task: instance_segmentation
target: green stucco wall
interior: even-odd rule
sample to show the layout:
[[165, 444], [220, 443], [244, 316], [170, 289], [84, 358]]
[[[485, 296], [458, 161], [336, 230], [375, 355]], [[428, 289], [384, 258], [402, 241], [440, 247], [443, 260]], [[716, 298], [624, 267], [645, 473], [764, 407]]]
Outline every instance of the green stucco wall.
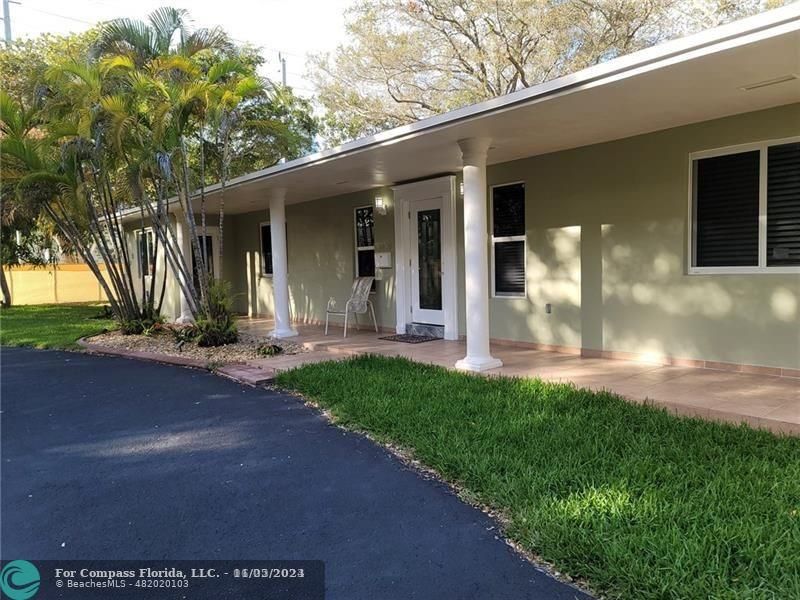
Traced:
[[[497, 339], [800, 369], [800, 274], [687, 275], [687, 203], [689, 152], [800, 134], [800, 104], [796, 104], [492, 166], [488, 170], [488, 185], [520, 181], [526, 182], [527, 297], [490, 299], [492, 338]], [[391, 191], [385, 188], [287, 206], [290, 299], [294, 318], [300, 321], [322, 321], [328, 298], [346, 299], [354, 276], [354, 207], [371, 204], [377, 192], [391, 200]], [[226, 231], [226, 276], [233, 281], [240, 312], [253, 315], [271, 315], [271, 279], [259, 275], [259, 222], [269, 220], [265, 211], [230, 216]], [[391, 328], [395, 324], [394, 268], [378, 283], [374, 299], [380, 326]], [[459, 333], [465, 333], [464, 295], [463, 212], [460, 199], [457, 217]], [[392, 207], [385, 216], [376, 215], [375, 251], [395, 251]], [[552, 304], [552, 314], [545, 314], [545, 304]]]
[[[800, 103], [788, 106], [717, 120], [494, 166], [488, 170], [489, 185], [520, 180], [526, 181], [527, 275], [528, 294], [525, 299], [495, 299], [491, 301], [491, 331], [494, 338], [521, 340], [607, 350], [793, 368], [800, 367], [800, 274], [687, 275], [689, 153], [696, 151], [800, 134]], [[552, 314], [544, 314], [547, 302], [553, 305]]]
[[[354, 209], [373, 204], [375, 195], [382, 193], [387, 199], [391, 197], [391, 190], [377, 189], [300, 204], [286, 206], [287, 229], [288, 275], [292, 318], [302, 322], [324, 321], [328, 298], [336, 298], [340, 305], [349, 297], [355, 271]], [[260, 275], [260, 224], [269, 220], [267, 209], [261, 211], [231, 216], [233, 236], [237, 241], [239, 265], [230, 271], [237, 294], [236, 305], [240, 312], [251, 315], [272, 315], [272, 277]], [[394, 281], [394, 269], [385, 271], [386, 278], [376, 282], [376, 290], [372, 297], [379, 326], [391, 327], [395, 324]], [[376, 252], [393, 251], [394, 241], [393, 213], [389, 212], [386, 216], [375, 214], [375, 235]]]

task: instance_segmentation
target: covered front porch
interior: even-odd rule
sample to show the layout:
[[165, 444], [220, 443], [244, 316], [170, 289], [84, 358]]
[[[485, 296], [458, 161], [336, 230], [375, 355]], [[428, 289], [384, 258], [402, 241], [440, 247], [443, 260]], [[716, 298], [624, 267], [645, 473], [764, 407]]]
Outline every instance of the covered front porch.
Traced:
[[[613, 392], [639, 404], [648, 402], [682, 415], [742, 424], [800, 436], [800, 379], [702, 368], [672, 366], [660, 364], [586, 357], [494, 343], [490, 353], [504, 364], [485, 373], [492, 376], [537, 377], [548, 381], [572, 383], [579, 387]], [[299, 325], [293, 342], [302, 343], [309, 351], [305, 353], [251, 361], [246, 365], [229, 368], [256, 378], [260, 372], [263, 379], [278, 371], [316, 362], [369, 353], [387, 356], [399, 356], [452, 369], [456, 361], [465, 355], [466, 345], [464, 341], [442, 340], [413, 344], [382, 340], [387, 334], [361, 329], [348, 332], [348, 337], [343, 339], [341, 328], [333, 327], [327, 337], [319, 325]], [[241, 329], [266, 336], [275, 328], [272, 319], [241, 319]]]

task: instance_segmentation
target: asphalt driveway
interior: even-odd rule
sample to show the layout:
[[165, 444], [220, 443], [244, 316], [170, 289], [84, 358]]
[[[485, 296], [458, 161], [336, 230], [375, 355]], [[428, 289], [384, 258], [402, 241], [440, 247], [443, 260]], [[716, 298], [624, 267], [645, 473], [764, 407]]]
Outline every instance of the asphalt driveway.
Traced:
[[327, 599], [419, 598], [566, 599], [587, 598], [572, 587], [557, 582], [518, 556], [497, 536], [494, 521], [462, 502], [443, 485], [420, 476], [370, 440], [328, 425], [322, 416], [288, 395], [241, 386], [207, 373], [126, 360], [68, 353], [2, 348], [0, 380], [2, 387], [2, 554], [3, 558], [56, 559], [312, 559], [325, 560]]

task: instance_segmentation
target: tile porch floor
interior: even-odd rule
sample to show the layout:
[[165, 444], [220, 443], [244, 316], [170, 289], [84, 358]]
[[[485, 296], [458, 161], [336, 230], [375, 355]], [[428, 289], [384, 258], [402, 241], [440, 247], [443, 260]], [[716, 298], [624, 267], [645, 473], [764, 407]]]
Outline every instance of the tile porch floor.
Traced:
[[[503, 367], [486, 372], [490, 375], [533, 376], [552, 381], [571, 382], [578, 386], [596, 390], [605, 389], [619, 394], [635, 402], [652, 402], [681, 414], [731, 422], [745, 422], [752, 426], [800, 436], [800, 378], [779, 377], [694, 368], [667, 366], [629, 361], [592, 358], [493, 344], [491, 353], [503, 361]], [[377, 339], [390, 333], [361, 330], [350, 330], [346, 339], [342, 337], [342, 328], [332, 326], [327, 337], [322, 327], [314, 325], [298, 325], [299, 336], [290, 341], [306, 345], [310, 352], [250, 361], [251, 372], [269, 374], [311, 362], [317, 362], [362, 353], [398, 356], [451, 368], [465, 353], [465, 342], [440, 340], [418, 344], [410, 344]], [[272, 328], [272, 321], [267, 319], [240, 319], [240, 329], [265, 336]]]

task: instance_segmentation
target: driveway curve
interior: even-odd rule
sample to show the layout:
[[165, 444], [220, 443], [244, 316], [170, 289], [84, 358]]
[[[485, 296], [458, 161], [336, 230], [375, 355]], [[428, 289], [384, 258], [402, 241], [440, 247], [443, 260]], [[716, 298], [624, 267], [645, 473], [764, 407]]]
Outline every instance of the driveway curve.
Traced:
[[2, 348], [2, 556], [35, 559], [315, 559], [326, 561], [326, 599], [584, 599], [586, 594], [555, 580], [514, 553], [497, 535], [494, 521], [459, 500], [447, 487], [408, 468], [388, 452], [362, 436], [340, 430], [294, 397], [274, 391], [245, 387], [204, 372], [128, 360], [60, 352]]

